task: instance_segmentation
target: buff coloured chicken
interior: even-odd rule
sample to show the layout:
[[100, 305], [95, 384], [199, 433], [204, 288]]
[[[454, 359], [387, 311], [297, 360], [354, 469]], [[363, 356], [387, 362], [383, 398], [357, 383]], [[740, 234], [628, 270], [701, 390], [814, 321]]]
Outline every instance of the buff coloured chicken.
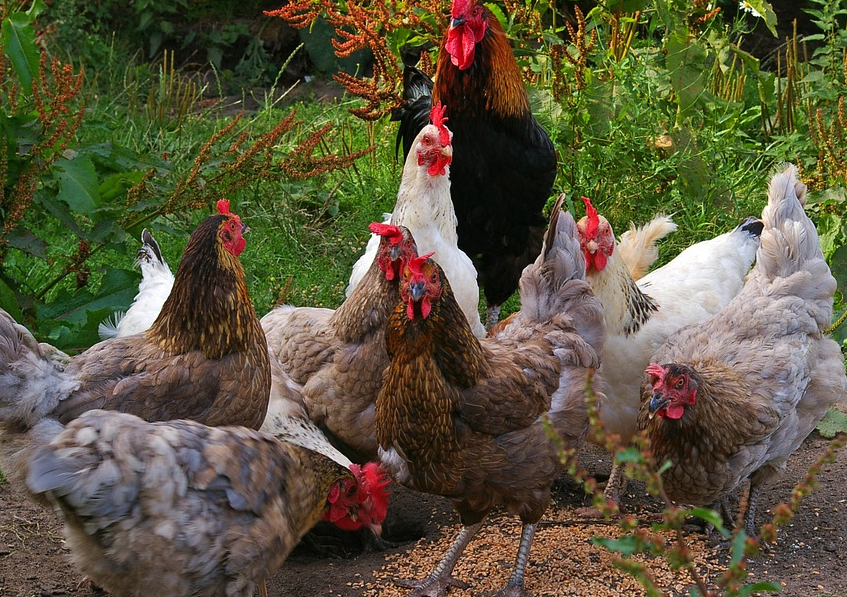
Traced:
[[[521, 280], [521, 311], [498, 335], [480, 340], [474, 338], [439, 265], [427, 256], [413, 259], [405, 266], [398, 303], [389, 318], [385, 341], [391, 361], [376, 404], [375, 425], [381, 460], [397, 482], [416, 490], [450, 497], [464, 527], [435, 570], [423, 581], [404, 581], [402, 585], [415, 587], [411, 595], [444, 596], [450, 586], [460, 584], [450, 575], [458, 559], [493, 507], [500, 505], [521, 518], [523, 527], [515, 568], [501, 596], [523, 595], [524, 572], [536, 524], [550, 503], [550, 487], [565, 467], [557, 455], [558, 445], [548, 437], [544, 422], [547, 416], [567, 449], [577, 449], [588, 427], [585, 393], [589, 373], [598, 367], [604, 337], [603, 310], [584, 279], [584, 264], [571, 215], [560, 210], [562, 197], [554, 208], [541, 255], [525, 270]], [[595, 391], [602, 400], [602, 382], [595, 376]]]
[[[608, 221], [596, 211], [587, 198], [583, 198], [587, 213], [577, 224], [586, 263], [586, 279], [603, 305], [607, 330], [607, 339], [603, 350], [601, 371], [607, 384], [607, 401], [601, 405], [599, 414], [606, 432], [618, 435], [623, 443], [629, 442], [636, 430], [643, 372], [650, 358], [669, 336], [684, 326], [701, 321], [720, 310], [740, 291], [758, 248], [762, 222], [750, 217], [732, 231], [688, 247], [670, 262], [635, 281], [617, 253], [614, 233]], [[617, 501], [625, 478], [622, 467], [615, 465], [604, 493], [609, 500]], [[598, 441], [591, 434], [589, 440]]]
[[[476, 269], [467, 254], [458, 247], [457, 222], [450, 191], [450, 164], [453, 158], [451, 133], [446, 125], [445, 108], [438, 103], [430, 111], [430, 123], [418, 133], [406, 158], [396, 202], [389, 223], [407, 227], [414, 237], [420, 253], [436, 252], [439, 256], [439, 263], [444, 270], [475, 336], [482, 337], [487, 333], [479, 317], [479, 292]], [[372, 236], [365, 253], [354, 266], [347, 289], [348, 297], [358, 284], [374, 259], [378, 246], [378, 236]]]
[[66, 423], [88, 410], [102, 408], [135, 414], [149, 421], [189, 418], [211, 425], [239, 424], [258, 429], [265, 417], [269, 398], [271, 375], [267, 343], [244, 284], [244, 273], [238, 258], [246, 244], [243, 234], [247, 229], [238, 216], [229, 211], [229, 201], [218, 201], [218, 214], [207, 217], [191, 234], [178, 269], [173, 289], [152, 327], [142, 334], [106, 340], [71, 358], [47, 344], [39, 344], [29, 331], [0, 310], [0, 464], [14, 478], [24, 477], [30, 452], [50, 438], [54, 428], [51, 421]]
[[352, 472], [325, 456], [296, 444], [242, 427], [210, 427], [188, 420], [149, 423], [131, 414], [93, 409], [81, 415], [33, 455], [27, 478], [29, 490], [53, 503], [65, 523], [65, 534], [72, 560], [89, 579], [116, 597], [169, 596], [253, 596], [257, 584], [263, 596], [265, 580], [276, 571], [300, 539], [323, 516], [360, 526], [361, 496]]
[[755, 537], [755, 507], [760, 487], [780, 474], [791, 455], [814, 429], [830, 405], [847, 397], [844, 358], [837, 343], [823, 334], [831, 322], [836, 283], [821, 252], [815, 227], [804, 211], [806, 189], [792, 164], [771, 179], [762, 219], [764, 226], [755, 264], [741, 292], [715, 316], [674, 333], [655, 354], [647, 368], [638, 423], [650, 439], [654, 459], [658, 464], [670, 460], [672, 464], [661, 476], [670, 499], [702, 506], [719, 500], [749, 479], [750, 490], [744, 531]]

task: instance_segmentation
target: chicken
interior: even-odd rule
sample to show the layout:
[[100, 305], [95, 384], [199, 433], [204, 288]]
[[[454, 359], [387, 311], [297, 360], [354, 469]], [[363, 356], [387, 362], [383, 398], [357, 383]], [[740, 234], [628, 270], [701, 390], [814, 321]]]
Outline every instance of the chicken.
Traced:
[[189, 418], [211, 425], [237, 424], [257, 429], [265, 418], [269, 397], [271, 375], [267, 343], [245, 286], [243, 269], [238, 259], [246, 244], [243, 234], [247, 229], [237, 215], [229, 212], [229, 201], [221, 200], [217, 205], [219, 213], [206, 218], [191, 234], [178, 269], [172, 291], [152, 327], [142, 334], [102, 341], [72, 358], [47, 345], [37, 343], [29, 331], [0, 310], [0, 465], [13, 476], [25, 477], [29, 453], [53, 434], [52, 419], [64, 424], [88, 410], [99, 408], [130, 413], [151, 421]]
[[[285, 441], [291, 442], [320, 453], [352, 471], [359, 482], [360, 502], [369, 504], [367, 518], [363, 522], [374, 531], [379, 530], [387, 512], [389, 497], [385, 488], [388, 483], [387, 477], [378, 463], [370, 462], [362, 466], [354, 463], [337, 449], [321, 430], [309, 418], [299, 385], [294, 383], [274, 355], [270, 354], [271, 384], [267, 413], [260, 429]], [[159, 250], [159, 245], [146, 229], [141, 235], [145, 245], [139, 251], [139, 259], [142, 263], [142, 281], [132, 306], [120, 323], [131, 321], [132, 325], [119, 325], [115, 331], [115, 338], [145, 331], [154, 322], [171, 288], [166, 277], [158, 275], [162, 271], [170, 271]], [[146, 260], [158, 264], [154, 269], [144, 268]], [[356, 530], [343, 523], [339, 522], [335, 525], [344, 530]], [[156, 292], [146, 292], [145, 288], [152, 290]]]
[[656, 463], [673, 462], [661, 477], [670, 499], [702, 506], [720, 499], [749, 479], [750, 491], [745, 526], [748, 535], [755, 536], [755, 509], [759, 488], [782, 473], [787, 460], [819, 423], [830, 405], [845, 398], [847, 392], [844, 359], [837, 343], [824, 335], [831, 322], [836, 283], [821, 252], [815, 227], [804, 212], [805, 186], [799, 180], [796, 167], [790, 165], [770, 180], [767, 205], [761, 214], [764, 225], [757, 260], [741, 292], [715, 316], [674, 333], [655, 354], [647, 368], [638, 423], [650, 439]]
[[381, 237], [379, 251], [363, 280], [337, 310], [282, 305], [262, 317], [261, 323], [266, 333], [272, 355], [278, 358], [285, 371], [301, 391], [310, 419], [329, 435], [351, 459], [360, 462], [377, 460], [377, 447], [373, 429], [374, 404], [381, 384], [381, 375], [388, 363], [384, 334], [386, 321], [399, 296], [398, 283], [402, 262], [418, 254], [414, 239], [407, 228], [373, 222], [369, 229]]
[[[521, 518], [523, 528], [515, 569], [501, 595], [523, 595], [524, 571], [536, 524], [549, 504], [551, 485], [565, 467], [557, 455], [558, 445], [547, 436], [544, 419], [548, 416], [567, 449], [577, 449], [588, 427], [585, 393], [589, 373], [598, 367], [604, 337], [603, 310], [584, 279], [584, 264], [571, 215], [560, 210], [561, 197], [553, 212], [542, 254], [525, 270], [521, 280], [521, 312], [496, 337], [479, 340], [472, 335], [440, 266], [427, 256], [412, 259], [405, 267], [400, 289], [401, 299], [389, 318], [386, 340], [390, 361], [376, 405], [375, 426], [382, 463], [397, 482], [416, 490], [450, 497], [459, 515], [464, 528], [432, 574], [422, 582], [408, 581], [404, 584], [417, 587], [410, 595], [445, 595], [448, 587], [459, 584], [450, 574], [460, 555], [494, 506], [500, 505]], [[602, 398], [600, 379], [595, 377], [598, 398]]]
[[[684, 326], [698, 322], [719, 311], [740, 291], [758, 247], [762, 224], [758, 219], [748, 218], [732, 231], [688, 247], [674, 259], [635, 282], [617, 253], [613, 231], [608, 221], [598, 214], [587, 198], [583, 198], [588, 213], [577, 224], [586, 263], [586, 279], [603, 305], [607, 330], [607, 339], [603, 350], [601, 371], [607, 384], [607, 401], [601, 405], [599, 414], [606, 432], [618, 435], [623, 443], [628, 443], [636, 431], [643, 372], [651, 357], [670, 335]], [[622, 468], [614, 466], [604, 494], [609, 500], [618, 501], [624, 480]]]
[[72, 560], [91, 580], [116, 597], [166, 596], [251, 596], [279, 567], [299, 540], [322, 517], [336, 517], [339, 524], [359, 526], [370, 505], [361, 502], [354, 474], [326, 457], [299, 445], [242, 427], [209, 427], [193, 421], [147, 422], [131, 414], [93, 409], [81, 415], [33, 455], [27, 478], [28, 489], [52, 502], [65, 522], [65, 534]]
[[[456, 216], [451, 198], [449, 171], [452, 156], [451, 133], [445, 125], [444, 107], [437, 105], [431, 109], [431, 122], [418, 133], [412, 150], [406, 158], [402, 179], [390, 223], [407, 227], [413, 235], [420, 253], [435, 252], [439, 255], [439, 262], [455, 291], [456, 297], [476, 337], [483, 337], [487, 333], [479, 317], [479, 289], [476, 278], [477, 274], [472, 262], [465, 252], [457, 247]], [[354, 266], [347, 292], [348, 297], [374, 259], [378, 246], [377, 242], [370, 242], [365, 253]]]
[[[284, 441], [290, 442], [320, 453], [352, 471], [358, 482], [360, 503], [369, 505], [367, 510], [362, 510], [354, 525], [345, 522], [343, 518], [335, 521], [337, 526], [343, 530], [357, 530], [363, 523], [378, 535], [387, 512], [389, 497], [385, 489], [388, 479], [379, 464], [371, 462], [361, 466], [353, 462], [337, 449], [321, 430], [309, 419], [300, 389], [285, 372], [275, 356], [270, 354], [271, 382], [268, 410], [260, 430], [271, 434]], [[158, 275], [164, 265], [164, 271], [170, 271], [159, 250], [159, 245], [145, 229], [142, 237], [145, 244], [139, 251], [139, 258], [142, 262], [143, 279], [133, 305], [121, 322], [131, 321], [133, 325], [119, 325], [115, 331], [115, 336], [120, 337], [145, 331], [156, 318], [171, 289], [166, 278]], [[144, 268], [145, 260], [155, 257], [156, 269]], [[147, 289], [155, 288], [156, 292], [145, 292], [145, 283]], [[140, 316], [133, 317], [134, 312]]]
[[119, 311], [98, 326], [98, 331], [101, 339], [137, 334], [147, 330], [155, 320], [171, 291], [174, 281], [174, 277], [160, 250], [159, 244], [145, 227], [141, 234], [142, 245], [137, 254], [136, 263], [140, 266], [142, 277], [138, 291], [128, 311], [124, 313]]
[[[557, 170], [557, 158], [550, 138], [534, 117], [515, 57], [501, 24], [481, 0], [452, 0], [450, 27], [440, 47], [431, 104], [439, 102], [450, 108], [450, 128], [453, 133], [454, 158], [451, 168], [452, 197], [457, 217], [458, 244], [473, 260], [488, 308], [487, 327], [493, 326], [499, 317], [500, 305], [514, 293], [524, 267], [539, 255], [546, 222], [541, 212], [552, 192]], [[410, 152], [413, 139], [426, 124], [430, 108], [425, 98], [426, 78], [409, 66], [404, 74], [406, 107], [395, 111], [392, 117], [399, 120], [405, 155]]]
[[629, 229], [620, 236], [616, 246], [618, 254], [626, 266], [632, 278], [637, 281], [645, 275], [658, 257], [658, 248], [655, 243], [668, 234], [677, 230], [677, 226], [668, 216], [658, 215], [648, 223], [640, 227], [631, 224]]

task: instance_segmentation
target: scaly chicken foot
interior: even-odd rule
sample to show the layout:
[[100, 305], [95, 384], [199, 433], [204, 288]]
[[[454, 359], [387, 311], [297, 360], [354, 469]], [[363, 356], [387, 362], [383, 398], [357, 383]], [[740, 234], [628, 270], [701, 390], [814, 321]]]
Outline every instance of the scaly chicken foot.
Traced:
[[750, 485], [747, 503], [747, 512], [745, 518], [745, 531], [749, 538], [757, 538], [757, 534], [755, 526], [755, 512], [759, 494], [759, 486], [752, 484]]
[[492, 327], [493, 327], [498, 323], [500, 314], [501, 306], [499, 305], [491, 305], [487, 307], [485, 327], [486, 331], [490, 331]]
[[441, 560], [429, 576], [421, 581], [409, 579], [392, 579], [396, 585], [415, 589], [406, 596], [409, 597], [445, 597], [450, 586], [466, 589], [470, 586], [463, 581], [453, 578], [451, 574], [454, 567], [465, 548], [483, 525], [484, 520], [473, 525], [464, 526]]
[[523, 524], [522, 533], [514, 569], [512, 575], [507, 583], [501, 590], [496, 593], [495, 597], [525, 597], [524, 586], [525, 569], [528, 562], [530, 549], [534, 538], [536, 524]]
[[608, 500], [620, 505], [620, 497], [625, 490], [627, 485], [627, 479], [625, 475], [625, 465], [614, 463], [612, 468], [604, 490], [604, 497]]

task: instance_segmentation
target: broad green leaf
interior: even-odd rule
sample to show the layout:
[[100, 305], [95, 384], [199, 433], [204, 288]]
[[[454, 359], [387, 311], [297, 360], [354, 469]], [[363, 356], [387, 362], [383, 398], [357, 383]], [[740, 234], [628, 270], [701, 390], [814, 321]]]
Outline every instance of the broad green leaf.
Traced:
[[685, 117], [695, 105], [698, 99], [704, 94], [709, 70], [707, 63], [708, 53], [697, 40], [689, 39], [687, 30], [680, 30], [673, 33], [669, 38], [666, 46], [667, 52], [667, 67], [670, 72], [672, 86], [677, 95], [680, 116]]
[[34, 0], [29, 8], [26, 13], [30, 17], [30, 21], [33, 22], [43, 11], [47, 9], [47, 5], [45, 4], [44, 0]]
[[827, 412], [822, 420], [818, 424], [817, 429], [821, 436], [827, 439], [833, 439], [837, 433], [847, 432], [847, 414], [831, 407]]
[[765, 0], [745, 0], [744, 4], [756, 11], [758, 14], [764, 21], [769, 30], [774, 37], [778, 36], [776, 29], [777, 19], [771, 4]]
[[0, 307], [8, 313], [15, 321], [20, 322], [23, 317], [16, 299], [15, 292], [0, 278]]
[[601, 546], [607, 549], [621, 554], [624, 556], [630, 556], [643, 551], [643, 543], [633, 535], [625, 535], [617, 539], [607, 537], [592, 537], [591, 540], [595, 545]]
[[29, 230], [19, 226], [10, 232], [6, 239], [9, 246], [41, 259], [47, 259], [47, 255], [46, 251], [48, 244], [45, 240], [36, 236]]
[[61, 159], [56, 161], [57, 176], [60, 182], [60, 189], [58, 198], [68, 204], [75, 212], [87, 215], [91, 214], [100, 203], [98, 187], [99, 187], [96, 171], [90, 157], [77, 155], [73, 160]]
[[32, 19], [24, 13], [17, 12], [12, 14], [0, 24], [0, 30], [5, 54], [9, 59], [23, 89], [30, 90], [38, 72], [39, 54], [35, 42], [35, 33], [31, 25]]
[[747, 534], [745, 530], [741, 529], [733, 536], [731, 550], [731, 563], [735, 565], [739, 564], [744, 557], [744, 553]]

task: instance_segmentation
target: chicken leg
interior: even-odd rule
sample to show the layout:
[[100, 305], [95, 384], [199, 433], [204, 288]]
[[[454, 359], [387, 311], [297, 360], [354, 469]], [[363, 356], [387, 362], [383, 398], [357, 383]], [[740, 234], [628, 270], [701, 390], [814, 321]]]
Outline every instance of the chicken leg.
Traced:
[[[481, 528], [485, 520], [473, 525], [464, 526], [441, 560], [429, 576], [421, 581], [406, 579], [393, 579], [394, 583], [400, 586], [415, 589], [406, 596], [408, 597], [446, 597], [448, 588], [452, 586], [464, 589], [468, 588], [468, 584], [451, 576], [452, 571], [465, 548]], [[521, 572], [521, 586], [523, 581], [523, 572]]]
[[531, 545], [534, 538], [536, 524], [524, 524], [522, 528], [522, 533], [514, 569], [512, 575], [506, 585], [497, 593], [495, 597], [524, 597], [524, 581], [525, 569], [528, 561]]

